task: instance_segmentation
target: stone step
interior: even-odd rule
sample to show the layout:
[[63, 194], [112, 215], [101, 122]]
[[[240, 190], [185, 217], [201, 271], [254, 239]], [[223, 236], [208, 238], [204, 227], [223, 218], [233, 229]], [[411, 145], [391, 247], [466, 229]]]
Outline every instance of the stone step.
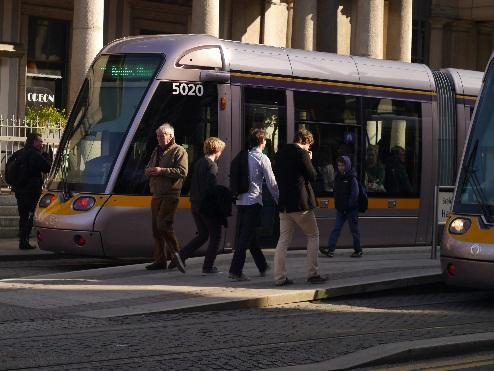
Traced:
[[0, 195], [0, 207], [3, 206], [16, 206], [17, 204], [16, 199], [14, 195]]
[[4, 217], [0, 217], [0, 229], [18, 228], [19, 218], [20, 217], [10, 216], [2, 216]]
[[1, 227], [0, 230], [0, 238], [14, 238], [18, 237], [18, 228], [11, 228]]
[[18, 213], [17, 206], [0, 206], [0, 218], [4, 216], [18, 216]]

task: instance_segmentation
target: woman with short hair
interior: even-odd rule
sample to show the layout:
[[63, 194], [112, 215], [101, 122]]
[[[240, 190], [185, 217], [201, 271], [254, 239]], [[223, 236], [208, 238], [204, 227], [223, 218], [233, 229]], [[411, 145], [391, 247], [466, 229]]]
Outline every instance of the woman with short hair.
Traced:
[[217, 179], [218, 167], [216, 163], [225, 148], [225, 143], [220, 139], [216, 137], [210, 137], [205, 140], [203, 147], [204, 156], [195, 163], [192, 171], [190, 191], [191, 211], [197, 228], [198, 234], [180, 251], [180, 255], [183, 261], [192, 256], [193, 253], [209, 240], [209, 244], [206, 252], [202, 270], [203, 274], [213, 274], [218, 273], [218, 269], [214, 265], [215, 260], [221, 237], [221, 227], [222, 223], [220, 219], [205, 215], [200, 211], [201, 205], [208, 192], [210, 192], [217, 184]]

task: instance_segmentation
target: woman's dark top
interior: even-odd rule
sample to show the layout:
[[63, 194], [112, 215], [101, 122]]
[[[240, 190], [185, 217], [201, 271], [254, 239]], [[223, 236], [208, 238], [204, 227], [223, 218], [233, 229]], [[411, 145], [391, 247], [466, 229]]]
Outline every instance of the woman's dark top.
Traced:
[[218, 165], [210, 159], [204, 156], [198, 160], [194, 165], [191, 180], [190, 197], [192, 208], [199, 209], [204, 198], [209, 191], [216, 186], [217, 182]]

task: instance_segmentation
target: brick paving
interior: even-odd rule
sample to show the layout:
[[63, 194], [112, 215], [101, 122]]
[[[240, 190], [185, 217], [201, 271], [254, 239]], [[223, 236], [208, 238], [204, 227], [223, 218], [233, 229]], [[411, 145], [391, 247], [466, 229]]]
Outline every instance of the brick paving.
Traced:
[[94, 369], [249, 370], [307, 364], [327, 360], [377, 345], [395, 342], [494, 331], [494, 319], [491, 314], [494, 307], [494, 294], [489, 292], [457, 291], [437, 285], [432, 287], [331, 299], [323, 302], [289, 304], [266, 308], [257, 308], [227, 311], [211, 311], [188, 313], [159, 313], [104, 319], [91, 319], [65, 314], [56, 314], [51, 310], [32, 310], [15, 319], [1, 308], [0, 321], [0, 369], [24, 368], [75, 369]]
[[[489, 293], [464, 291], [456, 292], [438, 285], [428, 291], [406, 287], [391, 294], [364, 294], [371, 290], [393, 287], [395, 283], [405, 282], [405, 286], [413, 285], [418, 277], [438, 279], [439, 261], [430, 260], [428, 248], [398, 248], [394, 249], [369, 249], [363, 259], [352, 259], [348, 257], [350, 251], [338, 251], [334, 259], [320, 258], [321, 273], [329, 273], [330, 281], [325, 285], [316, 286], [305, 283], [305, 251], [289, 251], [289, 275], [297, 284], [284, 288], [275, 288], [271, 277], [259, 277], [251, 260], [246, 261], [246, 272], [253, 280], [242, 283], [228, 281], [227, 273], [231, 255], [218, 256], [217, 264], [223, 274], [204, 277], [200, 274], [202, 258], [188, 260], [186, 275], [175, 271], [147, 272], [142, 264], [49, 274], [54, 267], [45, 266], [41, 260], [14, 262], [0, 262], [0, 271], [6, 277], [13, 277], [6, 267], [28, 276], [0, 280], [0, 369], [37, 368], [55, 370], [77, 369], [120, 370], [133, 369], [202, 370], [253, 370], [302, 365], [329, 360], [378, 345], [392, 342], [457, 335], [494, 330], [494, 324], [491, 318], [493, 300]], [[269, 307], [225, 310], [247, 298], [250, 304]], [[76, 259], [56, 268], [62, 271], [85, 265]], [[316, 294], [331, 298], [326, 301], [309, 302]], [[331, 296], [356, 292], [363, 295], [336, 298]], [[272, 251], [267, 251], [268, 260], [272, 263]], [[219, 302], [224, 310], [215, 310]], [[35, 275], [38, 268], [43, 275]]]

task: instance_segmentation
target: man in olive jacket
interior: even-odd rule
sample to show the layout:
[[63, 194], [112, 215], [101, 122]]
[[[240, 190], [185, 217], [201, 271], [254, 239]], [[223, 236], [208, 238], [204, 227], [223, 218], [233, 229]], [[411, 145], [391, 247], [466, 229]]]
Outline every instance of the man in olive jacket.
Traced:
[[185, 274], [185, 265], [179, 254], [179, 245], [173, 229], [173, 225], [182, 186], [188, 171], [188, 156], [186, 150], [181, 146], [175, 143], [174, 136], [174, 129], [169, 123], [165, 123], [156, 130], [158, 142], [145, 169], [145, 175], [149, 177], [149, 182], [152, 199], [151, 207], [153, 236], [155, 240], [154, 262], [145, 268], [149, 270], [166, 269], [166, 262], [168, 257], [181, 272]]
[[287, 277], [286, 262], [287, 250], [291, 242], [295, 226], [299, 227], [307, 238], [307, 266], [308, 270], [307, 281], [314, 284], [326, 282], [328, 277], [319, 275], [318, 264], [319, 231], [313, 210], [316, 206], [315, 198], [311, 183], [315, 181], [317, 173], [311, 162], [311, 156], [310, 147], [314, 141], [311, 132], [305, 129], [300, 129], [295, 133], [294, 144], [288, 144], [277, 153], [275, 160], [275, 174], [279, 189], [280, 236], [276, 248], [274, 262], [274, 277], [276, 286], [282, 286], [294, 283]]

